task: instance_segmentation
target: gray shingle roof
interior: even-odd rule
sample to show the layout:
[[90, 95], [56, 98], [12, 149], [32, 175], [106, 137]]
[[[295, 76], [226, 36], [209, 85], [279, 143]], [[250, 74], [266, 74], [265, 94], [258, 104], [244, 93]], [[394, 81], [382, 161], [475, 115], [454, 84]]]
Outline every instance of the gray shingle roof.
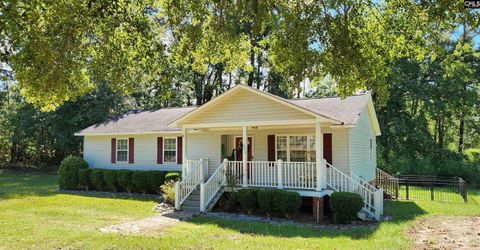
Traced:
[[[93, 125], [76, 133], [76, 135], [106, 134], [127, 133], [156, 132], [162, 132], [181, 131], [179, 128], [168, 127], [169, 124], [193, 110], [197, 107], [182, 107], [180, 108], [167, 108], [151, 111], [133, 111], [118, 117], [116, 117], [105, 122]], [[365, 94], [363, 95], [350, 96], [343, 99], [339, 97], [332, 97], [309, 99], [304, 99], [288, 100], [280, 98], [290, 103], [315, 113], [331, 119], [339, 121], [346, 125], [355, 125], [363, 108], [367, 103], [369, 96]]]
[[178, 108], [165, 108], [157, 110], [147, 111], [133, 111], [128, 113], [111, 119], [104, 122], [93, 125], [76, 133], [76, 135], [97, 134], [133, 133], [144, 132], [161, 132], [180, 131], [181, 129], [169, 127], [167, 125], [187, 113], [195, 109], [197, 107], [182, 107]]
[[361, 95], [350, 96], [343, 99], [339, 97], [331, 97], [311, 99], [286, 100], [293, 104], [323, 116], [337, 120], [342, 122], [346, 125], [355, 125], [361, 112], [367, 103], [369, 97], [366, 93]]

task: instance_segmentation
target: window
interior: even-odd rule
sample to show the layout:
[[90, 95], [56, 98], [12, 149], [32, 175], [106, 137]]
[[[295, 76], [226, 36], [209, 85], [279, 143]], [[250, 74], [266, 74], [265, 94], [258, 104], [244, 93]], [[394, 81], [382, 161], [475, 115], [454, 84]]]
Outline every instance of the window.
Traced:
[[176, 138], [164, 138], [164, 163], [176, 163], [177, 158], [176, 146]]
[[116, 151], [116, 157], [117, 157], [116, 161], [119, 162], [127, 162], [128, 158], [128, 140], [126, 139], [119, 139], [117, 140]]
[[374, 139], [370, 138], [369, 143], [369, 151], [370, 161], [374, 160], [373, 159], [373, 140]]
[[281, 159], [285, 161], [298, 162], [310, 162], [315, 161], [315, 136], [307, 135], [292, 135], [290, 136], [276, 136], [276, 150], [277, 160]]

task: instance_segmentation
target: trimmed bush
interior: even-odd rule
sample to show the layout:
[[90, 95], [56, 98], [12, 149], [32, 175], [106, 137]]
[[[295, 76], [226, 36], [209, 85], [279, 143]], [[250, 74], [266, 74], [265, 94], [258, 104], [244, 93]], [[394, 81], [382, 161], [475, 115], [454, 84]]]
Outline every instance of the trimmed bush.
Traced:
[[117, 184], [122, 188], [129, 193], [131, 193], [134, 189], [134, 185], [132, 179], [133, 171], [127, 170], [119, 170], [117, 173], [116, 178], [117, 176]]
[[225, 192], [224, 194], [219, 201], [219, 204], [220, 208], [226, 211], [231, 212], [235, 211], [237, 208], [238, 201], [236, 197], [235, 193], [231, 192]]
[[180, 173], [176, 172], [170, 172], [165, 175], [165, 182], [172, 181], [176, 182], [180, 180], [181, 178], [181, 177]]
[[259, 209], [263, 212], [269, 217], [271, 216], [271, 215], [274, 211], [274, 204], [273, 202], [276, 192], [277, 194], [276, 190], [272, 189], [266, 189], [264, 190], [259, 190], [257, 194]]
[[80, 157], [76, 156], [66, 156], [62, 161], [59, 168], [59, 189], [76, 189], [80, 187], [79, 183], [78, 174], [78, 169], [84, 169], [88, 168], [87, 162]]
[[273, 203], [274, 209], [278, 214], [287, 218], [290, 218], [298, 213], [300, 209], [301, 205], [301, 198], [299, 194], [295, 192], [291, 192], [283, 190], [275, 190], [274, 192]]
[[86, 169], [79, 169], [78, 172], [79, 186], [83, 188], [88, 191], [91, 188], [90, 175], [92, 171], [92, 169], [88, 168]]
[[105, 185], [108, 190], [113, 192], [117, 192], [118, 190], [117, 177], [116, 175], [117, 171], [115, 170], [103, 170], [103, 177]]
[[164, 183], [165, 173], [166, 172], [156, 171], [148, 171], [147, 174], [146, 179], [147, 177], [148, 192], [151, 193], [160, 193], [160, 186]]
[[363, 206], [363, 199], [359, 194], [346, 192], [335, 192], [331, 195], [330, 202], [330, 207], [333, 213], [333, 222], [337, 224], [348, 223], [352, 221], [352, 220], [356, 218], [357, 214]]
[[103, 170], [99, 169], [93, 169], [90, 175], [90, 179], [91, 185], [96, 189], [94, 190], [103, 191], [105, 187], [105, 185], [103, 177]]
[[144, 171], [134, 171], [132, 175], [132, 180], [136, 190], [140, 192], [145, 193], [148, 191], [149, 187], [149, 186], [147, 183], [147, 175], [148, 173]]
[[175, 205], [175, 182], [171, 180], [169, 181], [167, 181], [160, 187], [162, 194], [166, 201], [172, 205]]
[[254, 189], [242, 189], [237, 192], [236, 196], [243, 210], [250, 214], [253, 212], [257, 209], [257, 196], [258, 190]]

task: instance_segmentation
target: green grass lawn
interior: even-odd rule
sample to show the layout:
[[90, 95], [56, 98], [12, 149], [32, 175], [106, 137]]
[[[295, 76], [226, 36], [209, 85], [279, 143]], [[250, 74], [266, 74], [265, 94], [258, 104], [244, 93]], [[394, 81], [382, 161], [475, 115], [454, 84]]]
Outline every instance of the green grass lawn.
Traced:
[[[480, 207], [475, 201], [468, 204], [457, 204], [426, 201], [405, 201], [385, 202], [385, 213], [394, 216], [394, 220], [381, 223], [373, 228], [324, 230], [283, 225], [274, 225], [252, 222], [242, 222], [200, 217], [195, 218], [188, 222], [183, 222], [159, 235], [129, 236], [102, 233], [97, 230], [104, 226], [147, 217], [156, 214], [152, 211], [155, 201], [136, 199], [104, 198], [54, 193], [56, 177], [39, 173], [7, 172], [0, 174], [0, 249], [49, 249], [56, 248], [79, 249], [124, 249], [128, 248], [143, 249], [191, 249], [214, 248], [226, 249], [239, 248], [256, 248], [279, 249], [291, 248], [302, 249], [320, 248], [325, 249], [410, 249], [410, 243], [404, 231], [420, 217], [439, 215], [480, 215]], [[480, 192], [471, 192], [470, 200], [480, 200]]]

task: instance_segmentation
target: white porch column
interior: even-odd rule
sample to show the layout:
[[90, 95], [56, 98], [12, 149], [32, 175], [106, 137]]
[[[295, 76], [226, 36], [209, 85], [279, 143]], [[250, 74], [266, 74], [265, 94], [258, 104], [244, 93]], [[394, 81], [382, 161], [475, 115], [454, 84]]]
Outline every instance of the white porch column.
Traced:
[[182, 129], [183, 134], [182, 141], [182, 178], [185, 177], [186, 173], [187, 165], [187, 129], [185, 128]]
[[243, 126], [242, 143], [242, 147], [243, 171], [243, 187], [247, 187], [247, 179], [248, 171], [247, 167], [248, 147], [247, 126]]
[[315, 122], [315, 145], [316, 159], [316, 163], [317, 177], [316, 175], [317, 182], [317, 186], [316, 191], [320, 191], [325, 188], [326, 188], [325, 178], [326, 177], [321, 174], [326, 172], [321, 170], [324, 168], [323, 161], [323, 135], [321, 131], [321, 127], [319, 122]]

